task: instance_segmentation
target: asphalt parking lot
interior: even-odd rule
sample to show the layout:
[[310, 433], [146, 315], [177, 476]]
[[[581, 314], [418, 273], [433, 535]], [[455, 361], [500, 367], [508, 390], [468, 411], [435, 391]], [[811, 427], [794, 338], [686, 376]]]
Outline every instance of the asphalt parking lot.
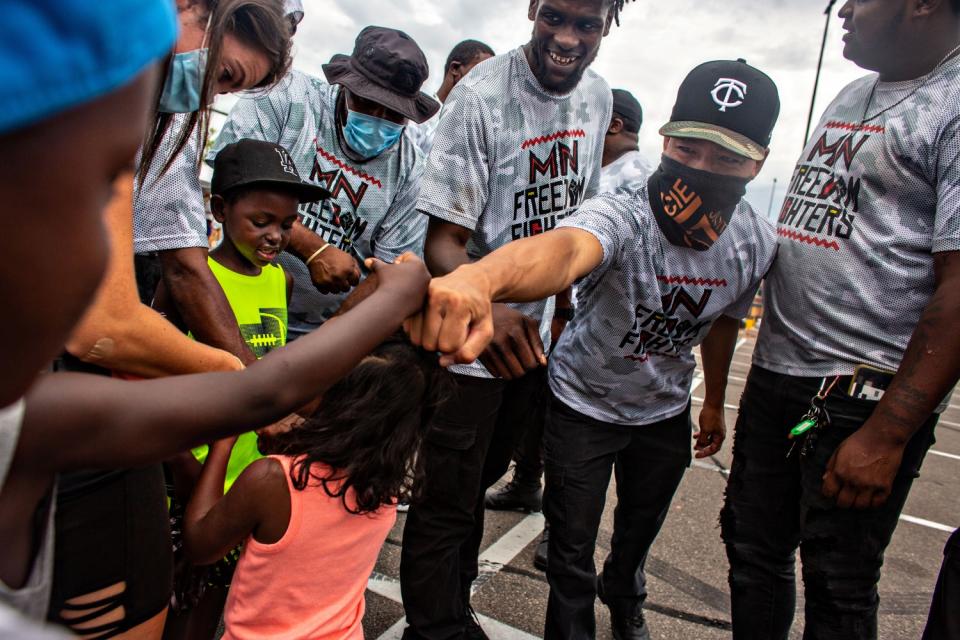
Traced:
[[[654, 640], [708, 640], [731, 637], [726, 559], [717, 522], [731, 458], [732, 429], [736, 419], [736, 407], [748, 372], [753, 346], [753, 335], [745, 334], [735, 354], [727, 396], [728, 441], [717, 456], [694, 464], [687, 472], [648, 562], [647, 620]], [[887, 554], [880, 589], [880, 638], [893, 640], [917, 639], [921, 633], [941, 561], [942, 549], [953, 528], [960, 524], [957, 496], [960, 483], [960, 399], [955, 398], [938, 425], [937, 442], [924, 462], [921, 477], [916, 481]], [[544, 575], [531, 564], [543, 520], [539, 514], [488, 512], [481, 559], [481, 572], [472, 600], [487, 634], [495, 640], [541, 637], [548, 589]], [[401, 515], [383, 550], [367, 589], [366, 638], [399, 639], [404, 626], [399, 584], [399, 555], [404, 519]], [[616, 495], [611, 483], [595, 558], [600, 566], [609, 548]], [[611, 639], [606, 608], [597, 602], [598, 639]], [[798, 585], [799, 603], [792, 638], [802, 636], [802, 585]], [[698, 412], [702, 389], [693, 389], [694, 421]]]

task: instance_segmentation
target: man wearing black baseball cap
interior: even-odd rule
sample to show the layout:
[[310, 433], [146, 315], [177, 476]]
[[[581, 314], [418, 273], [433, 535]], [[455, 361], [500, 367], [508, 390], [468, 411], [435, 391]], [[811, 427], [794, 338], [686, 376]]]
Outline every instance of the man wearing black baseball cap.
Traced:
[[330, 200], [300, 205], [300, 218], [292, 232], [288, 252], [281, 256], [281, 264], [295, 279], [295, 292], [290, 309], [291, 335], [303, 334], [317, 327], [335, 312], [349, 289], [360, 281], [362, 260], [373, 256], [389, 263], [406, 251], [421, 252], [427, 222], [414, 208], [424, 161], [404, 129], [408, 121], [422, 122], [438, 111], [441, 105], [419, 90], [429, 74], [426, 58], [420, 48], [405, 32], [371, 25], [358, 35], [352, 56], [337, 54], [323, 68], [327, 82], [295, 70], [269, 93], [241, 99], [233, 109], [207, 161], [212, 164], [223, 148], [244, 137], [274, 142], [288, 150], [300, 174], [331, 191]]
[[[742, 61], [716, 61], [699, 66], [683, 81], [670, 123], [664, 127], [664, 152], [661, 165], [635, 193], [603, 194], [587, 202], [550, 232], [511, 243], [431, 284], [426, 311], [410, 323], [412, 339], [430, 350], [444, 350], [444, 361], [469, 362], [477, 358], [490, 339], [492, 302], [541, 299], [577, 282], [579, 309], [554, 349], [549, 362], [550, 397], [545, 431], [546, 479], [544, 510], [550, 525], [547, 577], [551, 588], [545, 638], [594, 638], [594, 598], [597, 593], [610, 609], [615, 639], [649, 639], [642, 608], [646, 595], [643, 565], [690, 459], [690, 397], [695, 365], [692, 348], [701, 345], [706, 390], [695, 447], [700, 458], [716, 454], [725, 438], [724, 401], [727, 374], [742, 317], [747, 314], [761, 280], [775, 258], [775, 229], [742, 199], [748, 182], [760, 172], [780, 106], [774, 81]], [[595, 542], [612, 469], [616, 471], [618, 502], [611, 552], [598, 579], [593, 564]]]

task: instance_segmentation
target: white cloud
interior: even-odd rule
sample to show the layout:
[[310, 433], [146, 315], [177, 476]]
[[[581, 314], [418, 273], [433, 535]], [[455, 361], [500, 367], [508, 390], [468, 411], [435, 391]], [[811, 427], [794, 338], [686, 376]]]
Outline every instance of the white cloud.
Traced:
[[[743, 58], [770, 75], [778, 84], [783, 108], [765, 168], [748, 192], [748, 197], [759, 211], [767, 212], [773, 180], [778, 179], [776, 202], [782, 198], [802, 144], [824, 21], [825, 0], [639, 0], [626, 4], [620, 28], [614, 28], [604, 43], [593, 69], [605, 76], [612, 86], [630, 89], [644, 106], [645, 122], [641, 135], [641, 149], [655, 164], [663, 144], [656, 131], [669, 117], [677, 88], [688, 71], [706, 60]], [[373, 24], [406, 30], [426, 52], [432, 72], [426, 89], [437, 88], [443, 63], [452, 46], [466, 37], [482, 40], [501, 53], [528, 41], [531, 29], [525, 0], [304, 0], [306, 15], [296, 37], [295, 67], [321, 75], [320, 66], [336, 53], [349, 53], [361, 28]], [[841, 56], [840, 22], [834, 15], [824, 63], [815, 120], [844, 85], [864, 73]]]

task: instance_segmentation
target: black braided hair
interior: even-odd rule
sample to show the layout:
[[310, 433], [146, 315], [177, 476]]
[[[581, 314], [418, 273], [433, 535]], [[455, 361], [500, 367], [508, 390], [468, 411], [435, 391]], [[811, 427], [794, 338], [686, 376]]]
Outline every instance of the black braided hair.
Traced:
[[614, 6], [614, 18], [617, 26], [620, 26], [620, 14], [624, 7], [627, 2], [633, 0], [613, 0]]

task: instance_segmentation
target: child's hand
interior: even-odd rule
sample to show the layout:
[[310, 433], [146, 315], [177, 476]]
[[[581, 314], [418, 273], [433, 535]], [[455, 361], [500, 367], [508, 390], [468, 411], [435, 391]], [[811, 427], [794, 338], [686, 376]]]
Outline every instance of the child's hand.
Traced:
[[364, 264], [378, 276], [378, 292], [389, 292], [395, 296], [402, 309], [404, 318], [409, 316], [421, 309], [431, 277], [423, 261], [411, 252], [407, 252], [399, 257], [394, 264], [388, 264], [374, 258], [368, 258]]

